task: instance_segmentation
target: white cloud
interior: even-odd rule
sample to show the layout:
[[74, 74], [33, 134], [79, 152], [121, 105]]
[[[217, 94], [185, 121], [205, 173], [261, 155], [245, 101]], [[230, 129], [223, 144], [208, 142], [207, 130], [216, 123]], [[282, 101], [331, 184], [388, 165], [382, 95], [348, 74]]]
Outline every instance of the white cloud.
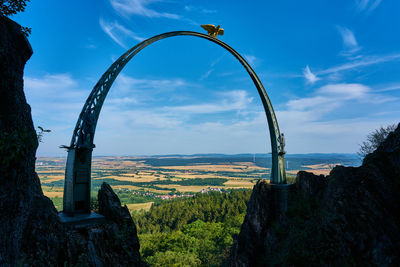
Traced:
[[317, 75], [330, 74], [343, 71], [356, 69], [362, 67], [388, 62], [400, 59], [400, 53], [388, 55], [380, 56], [368, 56], [340, 65], [323, 70], [316, 72]]
[[207, 114], [224, 112], [231, 111], [238, 111], [247, 107], [253, 100], [253, 98], [248, 96], [246, 91], [240, 90], [236, 90], [227, 92], [219, 94], [224, 98], [220, 102], [214, 103], [208, 104], [210, 103], [190, 105], [178, 106], [170, 106], [164, 107], [164, 110], [171, 112], [183, 112], [186, 114]]
[[313, 73], [311, 71], [308, 65], [307, 65], [303, 71], [304, 78], [310, 83], [312, 84], [319, 80], [321, 79], [319, 78]]
[[36, 77], [26, 76], [24, 79], [24, 83], [25, 91], [28, 101], [32, 106], [32, 111], [34, 115], [41, 115], [46, 114], [53, 118], [59, 118], [59, 114], [67, 114], [76, 108], [76, 113], [78, 113], [82, 107], [86, 98], [90, 91], [79, 90], [77, 81], [72, 78], [69, 74], [47, 74], [41, 77]]
[[393, 98], [378, 94], [372, 92], [371, 88], [364, 85], [355, 83], [351, 84], [341, 83], [343, 84], [329, 84], [321, 87], [314, 92], [312, 96], [289, 100], [286, 105], [287, 109], [282, 111], [293, 115], [299, 112], [298, 117], [304, 117], [311, 121], [320, 119], [327, 114], [332, 112], [343, 106], [357, 103], [379, 104], [396, 100]]
[[224, 54], [221, 56], [220, 56], [212, 61], [210, 64], [210, 69], [205, 72], [205, 73], [201, 75], [200, 80], [202, 80], [207, 78], [211, 75], [210, 74], [214, 72], [214, 68], [221, 60], [224, 56]]
[[250, 65], [250, 66], [254, 67], [255, 66], [257, 61], [258, 61], [258, 58], [256, 56], [248, 54], [245, 54], [244, 56], [246, 60]]
[[191, 12], [189, 11], [194, 11], [206, 14], [216, 13], [218, 11], [211, 9], [207, 9], [200, 7], [192, 6], [188, 6], [188, 5], [184, 7], [185, 11]]
[[178, 78], [172, 79], [141, 79], [132, 77], [121, 73], [118, 77], [115, 82], [115, 89], [122, 92], [126, 92], [130, 90], [145, 89], [149, 89], [167, 91], [175, 90], [175, 89], [191, 85], [183, 79]]
[[317, 90], [317, 94], [319, 94], [331, 97], [338, 99], [348, 100], [353, 99], [361, 99], [367, 96], [371, 90], [370, 89], [370, 88], [364, 85], [360, 84], [348, 84], [342, 83], [344, 84], [329, 84], [324, 86]]
[[155, 10], [148, 7], [151, 3], [158, 2], [163, 2], [160, 0], [110, 0], [110, 2], [115, 11], [120, 14], [125, 16], [128, 15], [135, 15], [147, 17], [152, 18], [160, 18], [179, 19], [182, 17], [178, 15], [170, 13], [163, 12], [159, 12]]
[[357, 11], [358, 10], [361, 12], [366, 12], [366, 14], [370, 14], [373, 11], [381, 4], [382, 0], [356, 0]]
[[113, 40], [122, 47], [126, 49], [128, 48], [126, 44], [127, 41], [132, 40], [132, 39], [140, 42], [144, 40], [145, 38], [140, 37], [130, 30], [126, 28], [117, 22], [115, 21], [110, 23], [105, 21], [101, 18], [100, 18], [99, 22], [100, 26], [105, 33]]
[[200, 80], [202, 80], [208, 78], [213, 71], [214, 71], [214, 69], [210, 69], [207, 71], [202, 75], [201, 74]]
[[395, 91], [400, 90], [400, 83], [396, 83], [398, 84], [392, 84], [384, 87], [377, 90], [376, 91], [376, 92], [380, 92]]
[[135, 98], [129, 97], [124, 97], [120, 98], [112, 98], [107, 100], [108, 103], [113, 104], [118, 104], [116, 105], [125, 104], [137, 104], [138, 102]]
[[351, 55], [356, 52], [360, 50], [360, 48], [357, 42], [353, 32], [349, 29], [345, 27], [340, 27], [338, 26], [337, 28], [343, 40], [344, 51], [343, 52], [344, 55]]
[[42, 89], [53, 89], [55, 90], [61, 88], [65, 88], [75, 86], [77, 85], [77, 82], [68, 74], [47, 74], [42, 77], [32, 77], [28, 76], [24, 78], [24, 82], [25, 88], [29, 89], [27, 90], [37, 89], [41, 90]]

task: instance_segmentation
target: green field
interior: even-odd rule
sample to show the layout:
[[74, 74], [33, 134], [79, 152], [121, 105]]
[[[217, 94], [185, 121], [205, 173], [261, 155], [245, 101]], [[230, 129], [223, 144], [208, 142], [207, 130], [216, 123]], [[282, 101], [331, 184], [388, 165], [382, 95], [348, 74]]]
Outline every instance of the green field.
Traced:
[[[132, 204], [153, 202], [158, 203], [164, 200], [193, 196], [196, 192], [213, 191], [223, 192], [235, 189], [251, 189], [258, 179], [269, 179], [271, 159], [269, 155], [256, 155], [244, 154], [230, 156], [222, 155], [172, 156], [137, 157], [94, 157], [92, 161], [92, 196], [97, 197], [97, 191], [103, 182], [109, 183], [121, 199], [122, 204]], [[64, 181], [65, 158], [37, 158], [36, 168], [45, 194], [52, 199], [57, 209], [62, 209], [62, 201]], [[357, 165], [357, 159], [353, 157], [333, 155], [330, 157], [317, 155], [313, 156], [299, 156], [295, 157], [289, 155], [286, 159], [288, 181], [293, 181], [298, 170], [308, 170], [318, 174], [328, 174], [331, 168], [336, 164], [351, 165]], [[134, 205], [130, 205], [131, 209], [134, 210]]]

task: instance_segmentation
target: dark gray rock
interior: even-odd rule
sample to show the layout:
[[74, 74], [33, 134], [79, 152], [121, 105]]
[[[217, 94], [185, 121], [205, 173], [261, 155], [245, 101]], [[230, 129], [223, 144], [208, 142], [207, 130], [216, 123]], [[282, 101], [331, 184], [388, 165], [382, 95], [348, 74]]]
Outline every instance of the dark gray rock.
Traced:
[[33, 126], [30, 107], [26, 101], [23, 89], [23, 72], [25, 64], [32, 54], [32, 49], [21, 29], [20, 25], [5, 17], [0, 15], [0, 266], [15, 266], [19, 265], [40, 266], [140, 266], [139, 243], [136, 232], [136, 228], [126, 207], [121, 207], [119, 199], [108, 185], [103, 185], [99, 193], [100, 203], [99, 209], [104, 212], [107, 221], [95, 227], [81, 228], [77, 230], [65, 226], [59, 221], [57, 212], [51, 200], [44, 196], [40, 185], [40, 181], [35, 171], [35, 155], [38, 144], [36, 133]]
[[265, 189], [265, 182], [259, 182], [255, 185], [246, 216], [239, 235], [236, 239], [231, 254], [231, 266], [238, 266], [350, 266], [400, 266], [400, 260], [398, 250], [400, 242], [400, 125], [394, 132], [390, 134], [376, 151], [366, 156], [361, 167], [356, 168], [339, 166], [335, 167], [327, 177], [315, 175], [302, 171], [297, 174], [296, 183], [296, 189], [289, 201], [288, 210], [285, 215], [278, 218], [271, 216], [271, 208], [268, 204], [272, 198]]
[[62, 225], [58, 224], [57, 212], [49, 199], [43, 196], [39, 180], [35, 171], [35, 155], [38, 144], [36, 133], [33, 126], [29, 105], [27, 104], [23, 90], [23, 72], [25, 64], [32, 54], [32, 50], [30, 45], [18, 24], [0, 15], [0, 160], [0, 256], [1, 260], [0, 265], [8, 265], [13, 266], [16, 262], [31, 258], [40, 259], [49, 256], [51, 264], [61, 263], [62, 259], [57, 256], [61, 254], [62, 242], [64, 233]]

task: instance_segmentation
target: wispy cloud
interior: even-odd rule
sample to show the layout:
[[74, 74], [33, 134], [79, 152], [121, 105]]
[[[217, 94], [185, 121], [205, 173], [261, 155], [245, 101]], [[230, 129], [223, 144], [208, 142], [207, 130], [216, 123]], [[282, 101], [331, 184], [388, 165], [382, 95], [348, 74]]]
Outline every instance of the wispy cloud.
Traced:
[[[308, 96], [298, 98], [289, 100], [286, 105], [276, 110], [277, 117], [279, 122], [280, 128], [287, 138], [288, 150], [292, 153], [297, 150], [305, 151], [307, 147], [313, 148], [307, 152], [313, 152], [317, 150], [321, 152], [336, 151], [344, 151], [353, 152], [357, 151], [358, 142], [354, 140], [363, 140], [365, 134], [372, 130], [378, 124], [392, 121], [396, 117], [396, 113], [381, 116], [378, 113], [383, 104], [396, 106], [397, 99], [393, 97], [389, 97], [378, 93], [368, 86], [357, 83], [341, 83], [339, 84], [328, 84], [317, 89]], [[347, 114], [349, 110], [352, 110], [352, 115]], [[337, 136], [346, 136], [346, 138], [340, 138]]]
[[368, 66], [391, 61], [398, 60], [400, 59], [400, 53], [396, 53], [398, 54], [394, 54], [379, 56], [366, 56], [356, 60], [340, 65], [316, 72], [317, 75], [331, 74], [332, 73], [355, 69]]
[[382, 88], [376, 90], [376, 92], [380, 92], [395, 91], [400, 90], [400, 83], [396, 83], [398, 84], [391, 84]]
[[117, 79], [115, 83], [115, 89], [119, 90], [123, 92], [126, 92], [130, 90], [141, 89], [153, 89], [158, 90], [169, 91], [186, 86], [189, 86], [189, 83], [184, 80], [179, 78], [163, 79], [144, 79], [132, 77], [124, 74], [120, 74]]
[[364, 103], [370, 103], [379, 104], [395, 100], [394, 98], [374, 93], [371, 88], [362, 84], [354, 83], [342, 83], [338, 84], [329, 84], [321, 87], [314, 92], [313, 96], [295, 99], [288, 101], [287, 106], [290, 110], [305, 111], [310, 112], [310, 115], [320, 117], [326, 113], [346, 104], [349, 101], [360, 101]]
[[313, 73], [311, 71], [308, 65], [307, 65], [303, 71], [303, 75], [304, 77], [307, 81], [308, 82], [312, 84], [313, 84], [317, 81], [321, 79], [318, 77]]
[[224, 55], [221, 56], [215, 59], [209, 64], [209, 68], [206, 72], [201, 75], [200, 80], [202, 80], [208, 78], [214, 71], [215, 64], [216, 66], [221, 60], [224, 56]]
[[227, 92], [219, 94], [224, 98], [220, 101], [215, 103], [209, 103], [190, 105], [176, 106], [172, 106], [164, 107], [164, 110], [168, 111], [179, 112], [185, 112], [185, 114], [207, 114], [224, 112], [231, 111], [238, 111], [246, 108], [253, 100], [253, 98], [248, 96], [246, 91], [240, 90], [236, 90]]
[[187, 12], [193, 11], [202, 13], [206, 14], [210, 14], [218, 12], [217, 11], [212, 9], [208, 9], [200, 7], [187, 5], [187, 6], [184, 7], [185, 11], [189, 11]]
[[122, 47], [126, 49], [128, 48], [125, 42], [129, 40], [143, 41], [145, 38], [140, 37], [133, 32], [117, 22], [118, 21], [111, 22], [107, 22], [101, 18], [100, 18], [99, 22], [100, 26], [105, 33], [113, 40]]
[[47, 74], [42, 77], [32, 77], [28, 76], [24, 78], [24, 83], [25, 87], [29, 90], [35, 90], [52, 89], [56, 90], [56, 89], [72, 87], [77, 85], [77, 82], [68, 74]]
[[110, 0], [111, 5], [118, 14], [125, 16], [131, 15], [135, 15], [142, 16], [152, 18], [160, 18], [179, 19], [182, 17], [176, 14], [164, 12], [159, 12], [153, 9], [149, 8], [149, 5], [155, 2], [164, 2], [161, 0]]
[[45, 74], [47, 75], [37, 77], [27, 76], [24, 79], [24, 86], [27, 99], [32, 107], [32, 112], [35, 123], [43, 121], [47, 121], [57, 125], [66, 123], [69, 119], [72, 127], [74, 123], [73, 120], [76, 119], [90, 91], [80, 90], [78, 82], [68, 74]]
[[366, 12], [364, 13], [369, 14], [373, 11], [381, 4], [382, 0], [355, 0], [356, 4], [357, 10], [361, 12]]
[[202, 75], [201, 74], [200, 80], [202, 80], [207, 78], [211, 75], [210, 74], [215, 70], [211, 68], [212, 69], [210, 69], [207, 71]]
[[108, 103], [120, 105], [121, 104], [134, 104], [138, 103], [137, 99], [130, 97], [122, 97], [120, 98], [112, 98], [106, 101], [108, 102]]
[[354, 35], [353, 31], [345, 27], [342, 27], [338, 26], [337, 28], [343, 40], [343, 44], [344, 50], [342, 53], [343, 55], [348, 56], [352, 55], [358, 51], [360, 50], [360, 48]]
[[253, 67], [255, 66], [258, 60], [258, 58], [256, 56], [248, 54], [244, 54], [244, 56], [247, 62]]

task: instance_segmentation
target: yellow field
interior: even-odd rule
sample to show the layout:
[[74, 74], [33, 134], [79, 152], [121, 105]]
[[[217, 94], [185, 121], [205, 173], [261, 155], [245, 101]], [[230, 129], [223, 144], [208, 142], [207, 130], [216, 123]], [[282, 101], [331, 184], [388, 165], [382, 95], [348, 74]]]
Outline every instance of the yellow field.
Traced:
[[244, 188], [246, 188], [253, 187], [255, 183], [252, 182], [247, 180], [228, 180], [228, 181], [223, 184], [227, 187]]
[[50, 198], [55, 197], [60, 197], [62, 198], [63, 196], [63, 192], [61, 191], [62, 192], [58, 191], [45, 191], [43, 190], [44, 195]]
[[64, 175], [65, 171], [66, 170], [61, 170], [57, 169], [53, 170], [48, 170], [49, 169], [45, 170], [39, 170], [35, 171], [39, 174], [40, 174], [44, 175], [48, 173], [51, 175], [55, 173], [60, 173], [60, 175]]
[[[45, 181], [47, 183], [55, 181], [63, 180], [64, 178], [64, 176], [47, 176], [49, 177], [42, 180]], [[50, 177], [52, 178], [49, 178]]]
[[319, 174], [325, 175], [329, 175], [330, 171], [337, 165], [342, 165], [339, 163], [336, 163], [332, 164], [321, 164], [309, 165], [303, 166], [309, 168], [312, 170], [305, 170], [307, 171], [315, 174], [316, 175], [321, 175]]
[[146, 203], [140, 203], [130, 204], [126, 204], [126, 205], [128, 208], [130, 212], [136, 211], [139, 210], [149, 210], [154, 202], [148, 202]]

